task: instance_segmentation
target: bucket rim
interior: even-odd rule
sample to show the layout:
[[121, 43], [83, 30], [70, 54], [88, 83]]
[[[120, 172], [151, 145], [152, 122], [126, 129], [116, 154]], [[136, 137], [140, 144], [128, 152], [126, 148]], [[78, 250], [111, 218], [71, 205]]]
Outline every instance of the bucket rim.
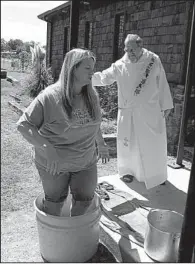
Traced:
[[50, 217], [54, 219], [71, 219], [69, 218], [74, 219], [78, 219], [83, 216], [85, 215], [86, 216], [90, 214], [94, 213], [99, 210], [101, 211], [100, 204], [101, 206], [101, 200], [98, 194], [95, 194], [95, 197], [96, 195], [99, 203], [99, 206], [98, 206], [94, 209], [93, 210], [82, 215], [74, 216], [57, 216], [46, 213], [38, 208], [36, 204], [36, 200], [37, 201], [39, 197], [43, 196], [42, 192], [41, 194], [40, 194], [35, 198], [33, 203], [34, 205], [35, 211], [36, 211], [41, 215], [45, 217], [49, 216]]
[[168, 234], [179, 235], [182, 233], [180, 232], [172, 232], [172, 233], [165, 231], [163, 231], [157, 228], [153, 225], [150, 223], [149, 219], [150, 215], [154, 212], [158, 212], [160, 211], [165, 212], [169, 212], [174, 213], [182, 217], [183, 219], [183, 215], [177, 212], [172, 210], [162, 209], [151, 209], [148, 214], [147, 216], [147, 220], [149, 225], [156, 230], [161, 233]]

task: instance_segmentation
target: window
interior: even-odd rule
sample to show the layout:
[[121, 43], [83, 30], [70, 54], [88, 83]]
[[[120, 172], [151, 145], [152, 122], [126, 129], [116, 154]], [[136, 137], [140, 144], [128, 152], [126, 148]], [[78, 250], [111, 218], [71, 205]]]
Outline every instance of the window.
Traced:
[[88, 20], [85, 24], [85, 41], [84, 46], [89, 49], [93, 48], [92, 47], [92, 22], [88, 22]]
[[63, 58], [68, 51], [69, 42], [68, 39], [68, 27], [64, 27], [64, 41], [63, 54]]
[[125, 15], [123, 14], [117, 14], [115, 17], [115, 26], [114, 39], [114, 43], [113, 48], [114, 46], [113, 55], [113, 60], [115, 61], [121, 57], [123, 55], [124, 51], [123, 43], [124, 37], [124, 29]]

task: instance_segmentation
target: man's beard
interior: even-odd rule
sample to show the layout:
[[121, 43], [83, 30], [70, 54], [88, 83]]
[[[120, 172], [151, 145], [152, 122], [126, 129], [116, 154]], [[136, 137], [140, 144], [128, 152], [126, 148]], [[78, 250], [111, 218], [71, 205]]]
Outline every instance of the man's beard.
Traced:
[[138, 56], [134, 55], [132, 56], [128, 55], [129, 59], [132, 63], [136, 63], [141, 57], [143, 55], [143, 51], [142, 49]]

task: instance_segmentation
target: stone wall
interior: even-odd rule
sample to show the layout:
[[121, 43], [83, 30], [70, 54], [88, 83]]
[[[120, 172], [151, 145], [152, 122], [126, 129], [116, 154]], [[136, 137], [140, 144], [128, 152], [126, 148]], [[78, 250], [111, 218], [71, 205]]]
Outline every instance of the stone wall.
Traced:
[[113, 60], [113, 48], [114, 26], [114, 22], [115, 14], [125, 12], [125, 19], [124, 38], [129, 33], [137, 33], [143, 38], [145, 47], [158, 54], [160, 57], [164, 66], [167, 76], [169, 82], [178, 83], [176, 84], [183, 82], [182, 77], [182, 72], [184, 64], [185, 49], [188, 20], [188, 14], [190, 6], [190, 1], [161, 1], [119, 1], [109, 5], [104, 4], [99, 7], [92, 8], [88, 11], [82, 10], [80, 17], [79, 40], [78, 46], [84, 46], [84, 29], [85, 21], [93, 21], [93, 28], [92, 49], [97, 56], [97, 70], [101, 70], [109, 66]]
[[[137, 33], [143, 38], [145, 47], [159, 55], [166, 71], [168, 81], [171, 83], [182, 84], [184, 83], [183, 72], [185, 61], [185, 47], [187, 39], [188, 14], [191, 6], [191, 1], [159, 1], [114, 1], [110, 5], [103, 3], [92, 6], [88, 11], [82, 6], [80, 13], [80, 18], [78, 42], [78, 47], [84, 47], [85, 25], [85, 21], [91, 21], [93, 24], [92, 35], [92, 49], [97, 57], [96, 70], [102, 70], [110, 66], [113, 61], [114, 28], [115, 15], [118, 13], [125, 13], [124, 37], [129, 33]], [[52, 20], [52, 65], [58, 74], [62, 63], [63, 57], [64, 31], [64, 26], [69, 24], [69, 12], [67, 16], [57, 13]], [[48, 33], [48, 43], [50, 42]]]

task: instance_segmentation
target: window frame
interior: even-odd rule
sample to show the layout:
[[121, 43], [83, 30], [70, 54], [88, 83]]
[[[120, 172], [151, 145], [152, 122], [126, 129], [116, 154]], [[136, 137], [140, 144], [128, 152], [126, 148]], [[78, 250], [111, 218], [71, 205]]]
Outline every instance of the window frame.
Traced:
[[114, 31], [113, 48], [113, 61], [115, 61], [119, 59], [119, 45], [118, 43], [120, 35], [120, 19], [122, 15], [124, 18], [123, 27], [122, 25], [122, 30], [123, 30], [121, 34], [122, 34], [122, 43], [124, 40], [125, 29], [126, 17], [126, 12], [119, 12], [115, 14], [114, 27]]
[[85, 48], [92, 49], [92, 43], [93, 29], [93, 25], [92, 21], [86, 21], [85, 24], [85, 31], [84, 46]]

